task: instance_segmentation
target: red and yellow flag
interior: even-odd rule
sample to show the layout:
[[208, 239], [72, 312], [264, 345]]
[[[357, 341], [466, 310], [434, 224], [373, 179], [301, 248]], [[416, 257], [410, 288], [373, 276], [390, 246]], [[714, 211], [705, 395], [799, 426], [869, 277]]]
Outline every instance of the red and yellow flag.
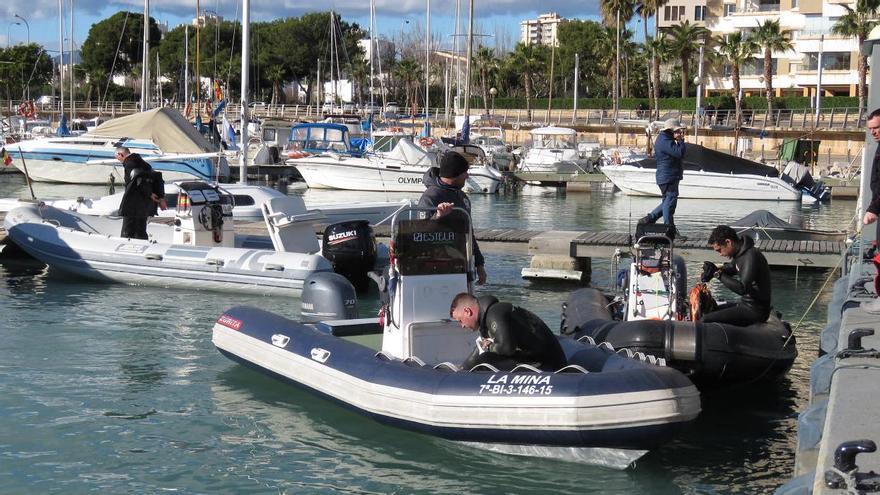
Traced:
[[221, 85], [219, 80], [215, 80], [214, 83], [214, 92], [215, 100], [219, 101], [223, 99], [223, 93]]

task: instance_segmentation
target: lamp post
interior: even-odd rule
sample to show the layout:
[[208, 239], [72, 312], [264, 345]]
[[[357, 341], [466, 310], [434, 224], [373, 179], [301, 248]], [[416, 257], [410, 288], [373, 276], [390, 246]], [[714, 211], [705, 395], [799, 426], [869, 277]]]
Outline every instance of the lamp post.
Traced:
[[489, 89], [489, 93], [491, 98], [491, 109], [493, 115], [494, 113], [494, 109], [495, 109], [494, 105], [494, 101], [497, 94], [497, 88], [493, 87]]
[[703, 79], [704, 79], [704, 56], [705, 40], [701, 39], [699, 42], [699, 60], [697, 80], [696, 109], [696, 113], [694, 121], [695, 142], [698, 137], [698, 131], [702, 120], [701, 116], [702, 108]]
[[11, 38], [9, 28], [13, 25], [21, 25], [21, 23], [13, 21], [10, 21], [7, 27], [7, 48], [11, 47]]
[[25, 24], [27, 32], [27, 43], [30, 44], [29, 25], [29, 24], [26, 19], [21, 16], [17, 14], [14, 14], [14, 17], [20, 19]]

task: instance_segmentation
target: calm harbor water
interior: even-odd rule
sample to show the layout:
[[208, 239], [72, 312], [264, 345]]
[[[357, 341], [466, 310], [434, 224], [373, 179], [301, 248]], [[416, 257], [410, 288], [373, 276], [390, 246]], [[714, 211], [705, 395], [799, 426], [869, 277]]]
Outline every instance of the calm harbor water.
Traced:
[[[91, 283], [67, 278], [38, 264], [0, 263], [0, 368], [0, 493], [436, 493], [596, 493], [625, 494], [768, 493], [791, 477], [796, 439], [796, 416], [807, 400], [809, 372], [831, 292], [828, 286], [797, 332], [800, 355], [788, 377], [776, 384], [704, 397], [704, 413], [680, 438], [641, 459], [633, 469], [616, 471], [564, 462], [515, 457], [467, 449], [457, 444], [384, 426], [342, 408], [248, 370], [222, 357], [211, 345], [211, 326], [219, 314], [232, 304], [247, 304], [297, 317], [298, 300]], [[656, 203], [598, 189], [590, 193], [511, 194], [472, 198], [477, 227], [625, 230]], [[803, 216], [808, 227], [841, 229], [853, 216], [854, 201], [841, 201], [815, 209], [789, 203], [681, 200], [677, 223], [691, 236], [762, 207], [785, 219], [795, 213]], [[530, 308], [558, 329], [559, 308], [572, 286], [522, 281], [518, 273], [529, 261], [524, 254], [487, 253], [490, 284], [479, 290]], [[828, 276], [828, 271], [773, 271], [774, 305], [793, 323], [799, 319]], [[311, 203], [395, 199], [411, 195], [291, 190]], [[105, 193], [102, 187], [36, 185], [41, 197], [95, 196]], [[0, 198], [27, 194], [21, 176], [0, 175]], [[600, 285], [608, 282], [608, 263], [595, 261], [594, 281]], [[362, 315], [376, 310], [375, 296], [361, 300]], [[688, 265], [692, 282], [699, 263]]]

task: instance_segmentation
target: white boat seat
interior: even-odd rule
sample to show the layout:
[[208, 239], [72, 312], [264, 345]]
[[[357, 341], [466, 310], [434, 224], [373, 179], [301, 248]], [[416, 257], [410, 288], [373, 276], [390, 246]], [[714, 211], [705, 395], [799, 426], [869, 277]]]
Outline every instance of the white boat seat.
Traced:
[[306, 208], [302, 198], [293, 196], [269, 198], [261, 206], [266, 225], [275, 250], [279, 252], [316, 253], [321, 249], [315, 231], [315, 222], [325, 217], [320, 211], [309, 212]]

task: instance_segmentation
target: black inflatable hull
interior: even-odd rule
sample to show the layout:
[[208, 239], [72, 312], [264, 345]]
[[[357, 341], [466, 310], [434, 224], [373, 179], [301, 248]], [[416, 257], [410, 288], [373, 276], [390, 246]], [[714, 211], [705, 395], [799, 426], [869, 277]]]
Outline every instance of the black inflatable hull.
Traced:
[[596, 289], [581, 289], [572, 293], [563, 306], [562, 333], [578, 338], [589, 336], [597, 343], [607, 342], [617, 349], [623, 348], [666, 359], [667, 365], [683, 372], [703, 391], [746, 383], [778, 379], [789, 370], [797, 356], [796, 343], [788, 325], [773, 316], [765, 323], [744, 327], [718, 323], [649, 320], [633, 321], [614, 321], [607, 309], [608, 299]]

